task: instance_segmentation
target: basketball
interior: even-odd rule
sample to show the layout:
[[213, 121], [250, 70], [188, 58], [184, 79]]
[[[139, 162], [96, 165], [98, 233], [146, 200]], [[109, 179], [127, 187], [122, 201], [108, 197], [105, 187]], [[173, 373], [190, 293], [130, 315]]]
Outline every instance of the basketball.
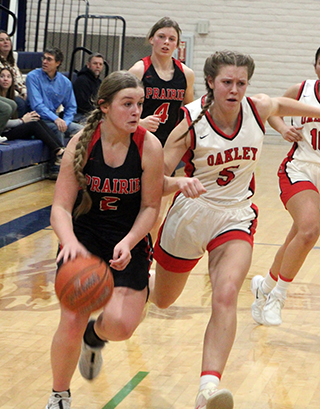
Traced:
[[72, 311], [76, 311], [82, 313], [90, 313], [99, 309], [107, 303], [112, 294], [114, 286], [113, 276], [109, 266], [103, 260], [96, 256], [92, 255], [88, 257], [81, 256], [63, 263], [57, 272], [55, 284], [55, 290], [58, 298], [63, 306]]

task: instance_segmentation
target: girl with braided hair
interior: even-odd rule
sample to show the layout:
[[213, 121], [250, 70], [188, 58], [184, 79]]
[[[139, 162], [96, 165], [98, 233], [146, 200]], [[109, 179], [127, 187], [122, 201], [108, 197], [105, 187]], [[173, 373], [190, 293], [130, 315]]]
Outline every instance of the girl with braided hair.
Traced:
[[79, 367], [82, 376], [88, 379], [94, 379], [98, 374], [102, 365], [102, 349], [107, 341], [118, 341], [128, 339], [140, 323], [148, 296], [148, 272], [152, 260], [151, 251], [151, 241], [148, 233], [157, 219], [163, 187], [163, 153], [161, 144], [157, 138], [145, 129], [138, 126], [144, 99], [143, 85], [132, 73], [121, 71], [110, 74], [105, 78], [100, 87], [97, 98], [97, 107], [88, 118], [86, 126], [70, 140], [63, 157], [54, 195], [51, 218], [51, 224], [60, 241], [60, 249], [57, 259], [58, 265], [79, 255], [95, 254], [111, 265], [115, 286], [112, 297], [96, 320], [88, 322], [90, 315], [68, 311], [62, 305], [60, 323], [53, 340], [51, 352], [53, 377], [53, 391], [46, 409], [70, 409], [71, 400], [69, 386], [81, 352]]
[[[182, 108], [186, 116], [170, 135], [164, 148], [166, 181], [165, 186], [166, 193], [178, 191], [162, 225], [155, 245], [156, 273], [150, 280], [150, 300], [160, 308], [167, 308], [179, 297], [192, 270], [207, 250], [209, 275], [212, 288], [212, 313], [204, 336], [202, 367], [199, 392], [196, 399], [195, 409], [233, 409], [233, 397], [228, 389], [219, 389], [219, 383], [235, 338], [237, 303], [238, 294], [251, 263], [253, 238], [256, 229], [258, 210], [250, 199], [254, 193], [254, 171], [260, 156], [265, 132], [264, 124], [270, 116], [297, 115], [319, 117], [320, 110], [285, 97], [271, 98], [263, 93], [250, 98], [244, 96], [254, 71], [254, 61], [250, 56], [230, 51], [222, 51], [214, 54], [207, 59], [204, 66], [204, 72], [207, 94]], [[184, 155], [186, 177], [170, 177], [177, 164]]]

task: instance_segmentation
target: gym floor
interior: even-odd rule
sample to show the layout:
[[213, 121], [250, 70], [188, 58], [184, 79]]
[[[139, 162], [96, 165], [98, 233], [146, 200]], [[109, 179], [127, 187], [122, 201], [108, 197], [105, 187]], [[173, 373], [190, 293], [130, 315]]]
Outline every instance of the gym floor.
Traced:
[[[314, 247], [291, 287], [283, 313], [283, 325], [274, 328], [259, 326], [251, 319], [250, 307], [253, 299], [250, 289], [250, 281], [253, 275], [266, 273], [277, 250], [283, 241], [291, 225], [291, 219], [278, 198], [277, 168], [289, 148], [288, 144], [265, 144], [256, 173], [256, 193], [254, 200], [260, 211], [252, 264], [239, 296], [237, 336], [221, 384], [234, 393], [235, 409], [318, 409], [320, 402], [320, 336], [319, 313], [320, 308], [319, 243]], [[51, 391], [50, 344], [59, 320], [59, 306], [54, 292], [55, 258], [58, 242], [49, 224], [50, 208], [55, 182], [45, 180], [1, 195], [0, 208], [0, 258], [1, 262], [0, 285], [0, 409], [44, 409]], [[207, 257], [204, 257], [191, 274], [184, 292], [174, 305], [166, 310], [160, 310], [151, 305], [147, 316], [129, 341], [107, 344], [103, 352], [104, 364], [101, 374], [92, 382], [84, 381], [77, 368], [71, 387], [73, 400], [72, 408], [109, 409], [193, 409], [199, 383], [203, 336], [210, 313], [210, 291], [207, 274]]]

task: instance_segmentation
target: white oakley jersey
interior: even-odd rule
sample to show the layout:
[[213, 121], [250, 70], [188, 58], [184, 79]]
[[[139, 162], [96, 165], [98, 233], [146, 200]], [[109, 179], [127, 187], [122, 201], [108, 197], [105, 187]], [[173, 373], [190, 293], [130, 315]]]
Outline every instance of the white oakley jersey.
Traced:
[[[320, 118], [300, 117], [295, 117], [291, 119], [293, 125], [299, 127], [303, 126], [303, 140], [294, 144], [290, 155], [295, 159], [306, 162], [310, 162], [320, 164]], [[320, 105], [319, 84], [319, 80], [306, 80], [301, 85], [297, 99], [298, 100], [306, 104], [319, 107]]]
[[[251, 99], [245, 97], [241, 103], [241, 107], [236, 128], [232, 135], [225, 135], [214, 122], [208, 111], [196, 125], [190, 129], [192, 142], [191, 146], [184, 156], [186, 175], [198, 178], [207, 190], [205, 194], [201, 195], [200, 199], [212, 204], [228, 206], [237, 204], [246, 201], [254, 194], [254, 172], [261, 153], [265, 130], [264, 126]], [[185, 112], [189, 125], [200, 113], [205, 101], [205, 95], [182, 108]]]

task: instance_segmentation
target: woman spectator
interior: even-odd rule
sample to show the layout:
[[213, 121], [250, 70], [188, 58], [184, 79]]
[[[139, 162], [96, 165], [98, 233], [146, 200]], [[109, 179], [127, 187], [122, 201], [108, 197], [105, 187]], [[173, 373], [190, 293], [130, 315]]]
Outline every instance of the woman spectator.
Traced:
[[8, 68], [12, 71], [14, 75], [15, 85], [15, 101], [18, 106], [18, 116], [21, 118], [27, 111], [27, 104], [26, 100], [27, 96], [27, 91], [24, 79], [21, 72], [16, 63], [12, 48], [12, 44], [11, 40], [6, 31], [0, 29], [0, 68]]

